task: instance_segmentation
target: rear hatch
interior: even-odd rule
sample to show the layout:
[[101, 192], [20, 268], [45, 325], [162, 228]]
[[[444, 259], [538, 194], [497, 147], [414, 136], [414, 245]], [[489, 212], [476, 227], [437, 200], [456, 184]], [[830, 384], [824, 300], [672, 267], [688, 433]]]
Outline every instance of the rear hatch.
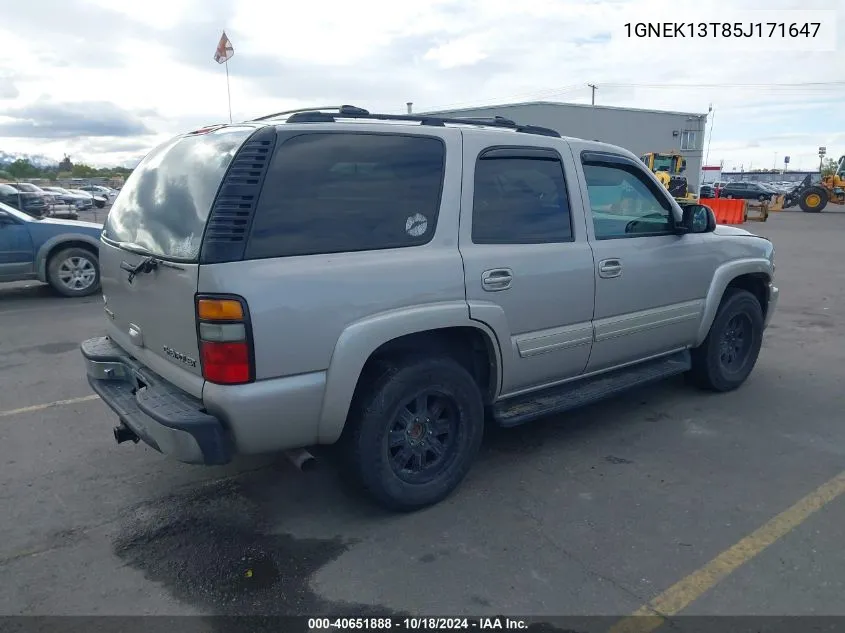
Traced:
[[[177, 137], [153, 149], [131, 174], [115, 201], [106, 220], [100, 252], [101, 280], [110, 335], [116, 343], [157, 374], [196, 397], [201, 397], [203, 384], [195, 312], [195, 294], [197, 290], [200, 247], [209, 213], [221, 183], [236, 153], [255, 128], [246, 126], [226, 126]], [[145, 260], [155, 262], [150, 266], [138, 268]]]

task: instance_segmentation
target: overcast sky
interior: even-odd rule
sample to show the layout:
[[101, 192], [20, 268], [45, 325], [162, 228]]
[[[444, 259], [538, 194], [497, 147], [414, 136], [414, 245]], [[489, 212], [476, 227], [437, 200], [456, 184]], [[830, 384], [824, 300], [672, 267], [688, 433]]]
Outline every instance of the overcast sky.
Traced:
[[[0, 22], [0, 151], [42, 154], [59, 160], [66, 151], [74, 160], [103, 165], [133, 162], [163, 138], [206, 124], [228, 120], [225, 70], [212, 59], [222, 29], [226, 29], [236, 51], [229, 63], [233, 117], [237, 120], [295, 107], [349, 103], [379, 111], [402, 112], [408, 100], [419, 110], [536, 100], [590, 103], [589, 83], [597, 84], [597, 104], [701, 112], [715, 107], [709, 164], [725, 160], [725, 168], [782, 165], [783, 155], [791, 155], [791, 167], [816, 167], [818, 146], [825, 145], [830, 156], [845, 152], [845, 0], [684, 0], [666, 3], [653, 0], [380, 0], [289, 2], [262, 0], [148, 0], [138, 4], [113, 0], [31, 0], [7, 3]], [[723, 43], [674, 39], [645, 42], [626, 38], [623, 24], [634, 16], [642, 20], [728, 19], [725, 9], [794, 10], [787, 18], [804, 22], [809, 10], [839, 8], [838, 13], [825, 14], [819, 37], [779, 49], [766, 42]]]

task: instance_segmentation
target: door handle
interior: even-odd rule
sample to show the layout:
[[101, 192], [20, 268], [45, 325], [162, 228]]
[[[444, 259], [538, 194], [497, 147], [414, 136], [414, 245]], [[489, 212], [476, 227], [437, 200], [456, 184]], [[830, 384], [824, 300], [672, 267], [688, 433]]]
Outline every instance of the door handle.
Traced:
[[599, 276], [603, 278], [611, 278], [620, 276], [622, 272], [622, 262], [618, 259], [606, 259], [599, 262]]
[[513, 273], [511, 269], [505, 268], [500, 269], [493, 269], [482, 272], [482, 287], [488, 291], [497, 291], [504, 290], [510, 287], [513, 279]]

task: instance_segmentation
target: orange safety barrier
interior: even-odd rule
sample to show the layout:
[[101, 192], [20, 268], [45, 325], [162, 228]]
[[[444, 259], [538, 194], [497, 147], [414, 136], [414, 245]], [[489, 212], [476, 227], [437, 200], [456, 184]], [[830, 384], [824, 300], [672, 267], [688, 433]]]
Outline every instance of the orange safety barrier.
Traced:
[[702, 204], [712, 209], [716, 217], [717, 223], [722, 224], [741, 224], [745, 222], [747, 214], [747, 201], [740, 199], [713, 198], [700, 201]]

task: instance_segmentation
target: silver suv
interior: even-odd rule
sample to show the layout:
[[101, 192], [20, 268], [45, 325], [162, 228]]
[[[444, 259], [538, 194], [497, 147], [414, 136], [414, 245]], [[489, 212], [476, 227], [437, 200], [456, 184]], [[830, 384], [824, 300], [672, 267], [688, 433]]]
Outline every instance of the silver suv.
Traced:
[[289, 113], [186, 133], [155, 148], [133, 172], [106, 218], [100, 253], [106, 335], [81, 344], [91, 386], [117, 415], [116, 440], [140, 440], [184, 463], [223, 464], [237, 453], [253, 454], [336, 443], [355, 477], [379, 503], [405, 511], [436, 503], [456, 488], [471, 466], [487, 423], [508, 427], [606, 398], [625, 389], [681, 373], [713, 391], [729, 391], [741, 385], [752, 370], [777, 301], [772, 243], [741, 229], [717, 225], [710, 209], [699, 205], [680, 207], [634, 154], [627, 150], [501, 119], [477, 120], [375, 114], [345, 105], [338, 109]]

